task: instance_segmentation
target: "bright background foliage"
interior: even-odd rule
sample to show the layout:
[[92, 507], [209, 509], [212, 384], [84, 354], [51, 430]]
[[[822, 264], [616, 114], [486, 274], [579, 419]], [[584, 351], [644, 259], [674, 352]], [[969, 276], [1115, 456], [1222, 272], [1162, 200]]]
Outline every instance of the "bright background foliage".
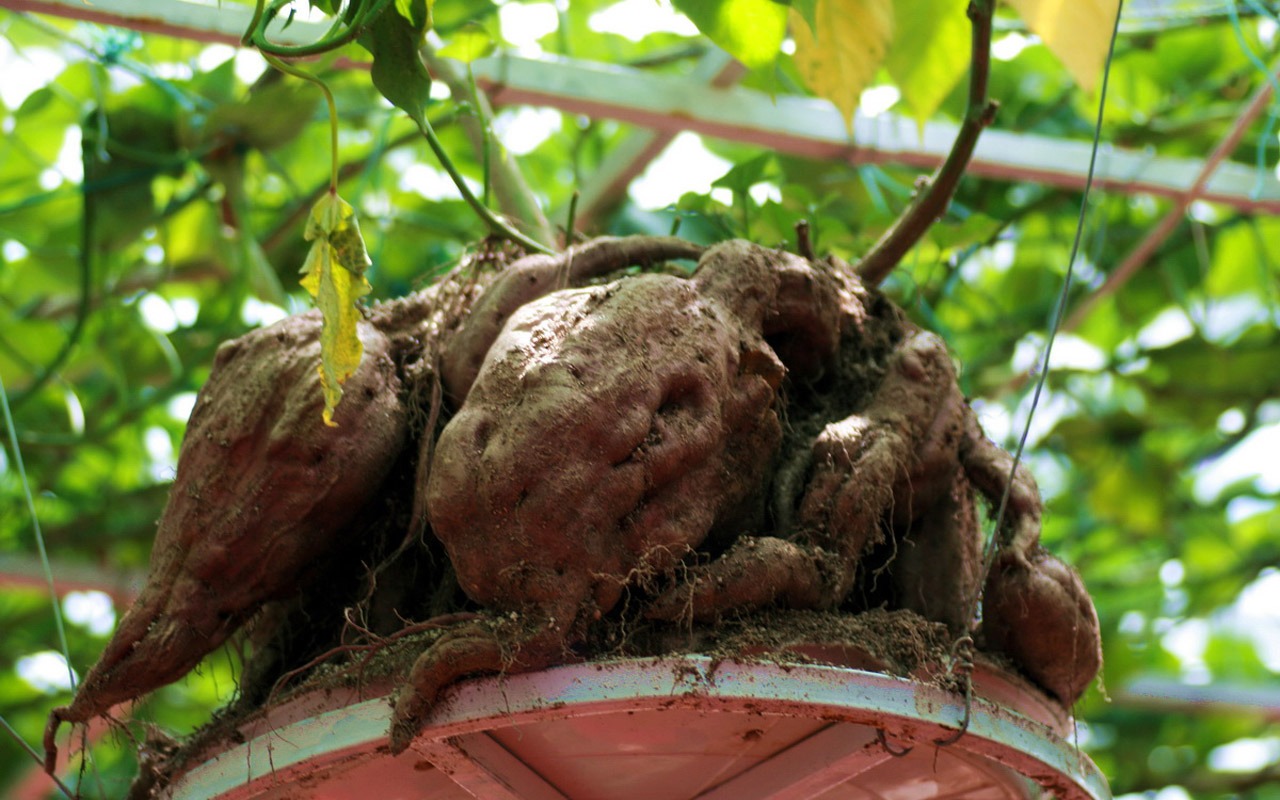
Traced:
[[[5, 11], [0, 25], [0, 364], [35, 505], [61, 587], [88, 589], [63, 595], [72, 666], [83, 672], [99, 652], [130, 577], [143, 568], [188, 414], [218, 343], [307, 305], [297, 274], [308, 252], [301, 229], [329, 179], [328, 116], [313, 86], [266, 72], [259, 55], [231, 47]], [[1056, 343], [1048, 393], [1034, 417], [1027, 456], [1047, 498], [1046, 543], [1081, 570], [1100, 610], [1106, 646], [1105, 694], [1093, 688], [1080, 705], [1080, 743], [1108, 775], [1117, 794], [1147, 792], [1158, 798], [1280, 798], [1280, 465], [1280, 223], [1265, 202], [1183, 204], [1155, 194], [1112, 187], [1091, 195], [1066, 332]], [[818, 92], [865, 118], [955, 122], [964, 112], [969, 31], [962, 4], [937, 0], [797, 0], [790, 9], [765, 0], [677, 3], [687, 16], [652, 0], [576, 0], [571, 4], [443, 0], [434, 9], [438, 52], [465, 60], [495, 51], [614, 64], [696, 84], [717, 54], [699, 27], [748, 65], [738, 83], [779, 96]], [[1030, 381], [1066, 267], [1081, 194], [1013, 175], [965, 180], [950, 212], [886, 284], [901, 304], [950, 341], [990, 436], [1011, 445], [1028, 414]], [[682, 234], [703, 242], [739, 234], [769, 244], [793, 241], [796, 220], [811, 220], [816, 246], [854, 260], [898, 215], [920, 170], [893, 163], [805, 160], [784, 150], [682, 134], [660, 149], [634, 180], [594, 193], [579, 211], [586, 233], [666, 232], [680, 219]], [[1251, 0], [1240, 4], [1153, 2], [1135, 7], [1118, 42], [1101, 139], [1108, 152], [1203, 160], [1234, 130], [1241, 136], [1224, 155], [1256, 175], [1256, 197], [1276, 199], [1276, 103], [1241, 124], [1251, 97], [1275, 81], [1276, 9]], [[377, 300], [406, 294], [453, 264], [485, 231], [422, 144], [415, 127], [374, 92], [355, 45], [305, 65], [328, 82], [339, 101], [341, 194], [355, 206], [373, 263], [366, 275]], [[1090, 140], [1113, 5], [1080, 1], [1063, 20], [1026, 1], [998, 19], [990, 93], [1003, 104], [994, 130], [1084, 143]], [[565, 226], [570, 198], [639, 134], [631, 124], [539, 107], [501, 107], [479, 150], [465, 132], [477, 106], [467, 91], [459, 104], [437, 80], [428, 112], [454, 161], [482, 195], [502, 153], [510, 155], [554, 226]], [[66, 675], [11, 439], [5, 435], [0, 475], [0, 715], [35, 743], [49, 708], [65, 699]], [[135, 716], [189, 731], [234, 689], [235, 654], [211, 656], [200, 672], [140, 703]], [[133, 770], [129, 741], [107, 737], [84, 778], [84, 797], [117, 797]], [[9, 738], [0, 738], [0, 794], [30, 786], [30, 758]], [[1134, 266], [1118, 269], [1171, 211], [1171, 232]], [[1219, 705], [1191, 704], [1194, 693], [1218, 693]]]

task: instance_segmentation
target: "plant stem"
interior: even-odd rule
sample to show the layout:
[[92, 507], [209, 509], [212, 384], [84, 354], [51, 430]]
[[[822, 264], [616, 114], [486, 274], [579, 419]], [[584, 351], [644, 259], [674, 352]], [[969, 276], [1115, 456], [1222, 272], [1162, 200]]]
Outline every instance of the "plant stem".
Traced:
[[328, 107], [330, 123], [331, 167], [329, 190], [330, 194], [336, 194], [339, 175], [338, 144], [339, 123], [335, 100], [331, 91], [325, 82], [319, 78], [302, 70], [298, 69], [263, 50], [262, 54], [267, 63], [278, 70], [316, 85], [323, 93]]
[[973, 30], [969, 96], [965, 116], [947, 159], [920, 193], [857, 265], [856, 270], [866, 285], [877, 286], [894, 269], [902, 258], [924, 235], [938, 218], [944, 213], [971, 158], [981, 131], [993, 121], [998, 105], [987, 97], [994, 0], [971, 0], [968, 11]]
[[[494, 193], [503, 213], [523, 224], [533, 237], [547, 244], [556, 242], [555, 231], [511, 156], [504, 150], [500, 150], [490, 161], [490, 172]], [[433, 76], [448, 86], [455, 101], [470, 97], [476, 113], [474, 117], [462, 114], [459, 121], [477, 153], [481, 155], [486, 147], [486, 133], [491, 124], [492, 111], [485, 95], [476, 88], [473, 97], [471, 85], [454, 60], [440, 58], [428, 43], [421, 51], [424, 59]]]
[[481, 202], [470, 189], [443, 147], [429, 122], [423, 114], [415, 114], [411, 116], [442, 166], [448, 174], [464, 199], [478, 216], [485, 221], [493, 233], [517, 243], [531, 252], [554, 254], [554, 250], [517, 230]]
[[269, 8], [264, 8], [264, 0], [258, 0], [250, 25], [242, 39], [242, 44], [256, 48], [265, 55], [291, 58], [311, 56], [327, 53], [353, 41], [364, 31], [365, 26], [377, 17], [389, 4], [391, 0], [370, 0], [367, 6], [362, 6], [351, 19], [346, 21], [346, 27], [342, 31], [343, 20], [337, 19], [327, 35], [312, 44], [291, 46], [276, 44], [266, 38], [266, 26], [270, 24], [287, 3], [283, 0], [275, 0]]

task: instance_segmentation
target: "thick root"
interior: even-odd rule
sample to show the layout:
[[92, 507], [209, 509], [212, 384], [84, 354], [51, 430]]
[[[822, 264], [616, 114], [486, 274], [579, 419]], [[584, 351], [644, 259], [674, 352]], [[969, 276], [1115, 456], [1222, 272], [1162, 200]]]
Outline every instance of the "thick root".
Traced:
[[652, 619], [711, 622], [728, 613], [749, 611], [775, 605], [798, 609], [824, 609], [836, 606], [848, 590], [853, 571], [844, 569], [842, 560], [816, 547], [771, 537], [743, 537], [728, 552], [706, 566], [691, 570], [691, 578], [666, 591], [645, 608], [645, 616]]
[[477, 626], [469, 626], [461, 630], [447, 634], [435, 643], [416, 660], [405, 685], [400, 689], [395, 702], [390, 733], [390, 750], [394, 755], [403, 752], [421, 730], [425, 717], [434, 706], [442, 690], [459, 679], [471, 675], [502, 672], [504, 665], [503, 647], [492, 630]]
[[462, 678], [488, 674], [512, 674], [540, 669], [569, 660], [566, 641], [576, 637], [571, 621], [553, 617], [526, 619], [511, 614], [489, 624], [469, 624], [440, 638], [417, 659], [404, 686], [396, 696], [390, 732], [390, 750], [394, 755], [403, 752], [420, 732], [427, 717], [436, 704], [443, 690]]

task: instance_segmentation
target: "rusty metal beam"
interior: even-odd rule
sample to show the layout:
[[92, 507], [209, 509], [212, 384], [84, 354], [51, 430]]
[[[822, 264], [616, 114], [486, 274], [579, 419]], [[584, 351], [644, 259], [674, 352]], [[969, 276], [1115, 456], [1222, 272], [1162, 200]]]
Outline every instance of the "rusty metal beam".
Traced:
[[1206, 188], [1219, 165], [1236, 149], [1249, 125], [1258, 118], [1269, 105], [1273, 94], [1273, 84], [1268, 80], [1257, 90], [1231, 128], [1203, 163], [1194, 181], [1187, 191], [1176, 198], [1175, 204], [1161, 220], [1109, 275], [1097, 290], [1086, 296], [1062, 325], [1062, 331], [1071, 331], [1077, 328], [1102, 299], [1115, 293], [1133, 277], [1182, 222], [1188, 208], [1198, 199], [1206, 199]]
[[[740, 87], [718, 88], [685, 78], [568, 59], [548, 57], [536, 59], [504, 54], [475, 61], [474, 72], [495, 103], [540, 105], [575, 113], [621, 120], [665, 134], [689, 131], [810, 158], [854, 163], [896, 163], [930, 171], [943, 160], [955, 136], [956, 125], [944, 122], [928, 123], [921, 133], [913, 120], [893, 114], [855, 118], [852, 138], [839, 112], [825, 101], [799, 96], [773, 96]], [[1251, 166], [1227, 161], [1212, 166], [1202, 159], [1165, 158], [1154, 154], [1107, 147], [1101, 152], [1095, 186], [1120, 193], [1145, 193], [1178, 199], [1188, 196], [1210, 166], [1196, 197], [1249, 212], [1280, 213], [1280, 180]], [[220, 8], [184, 0], [156, 4], [137, 0], [97, 0], [91, 5], [79, 0], [0, 0], [0, 7], [88, 20], [199, 40], [236, 44], [248, 20], [246, 7], [227, 4]], [[1083, 188], [1090, 144], [992, 128], [983, 134], [968, 173], [1000, 180], [1033, 182], [1073, 189]], [[274, 37], [284, 42], [316, 38], [323, 26], [298, 21]]]
[[[145, 581], [145, 573], [136, 569], [127, 572], [107, 570], [96, 566], [55, 561], [51, 566], [55, 590], [61, 596], [73, 591], [100, 591], [109, 595], [117, 606], [127, 606], [136, 597]], [[28, 588], [47, 593], [48, 587], [42, 566], [36, 557], [9, 554], [0, 556], [0, 589], [15, 588]]]
[[[685, 130], [815, 159], [853, 163], [899, 163], [929, 171], [945, 160], [958, 126], [943, 122], [927, 123], [921, 133], [914, 121], [894, 114], [854, 118], [852, 140], [840, 113], [825, 101], [795, 96], [771, 96], [745, 88], [712, 88], [679, 78], [578, 61], [526, 58], [505, 54], [479, 60], [472, 69], [495, 103], [551, 106], [569, 112], [616, 119], [659, 131], [675, 133]], [[1034, 182], [1074, 189], [1084, 188], [1091, 143], [1012, 132], [996, 128], [985, 131], [977, 146], [968, 174], [1004, 180]], [[1207, 165], [1204, 160], [1173, 158], [1107, 147], [1101, 152], [1094, 185], [1115, 191], [1181, 197], [1190, 192]], [[1200, 198], [1251, 211], [1280, 213], [1280, 182], [1273, 174], [1259, 175], [1254, 167], [1226, 162], [1214, 165], [1199, 192]]]

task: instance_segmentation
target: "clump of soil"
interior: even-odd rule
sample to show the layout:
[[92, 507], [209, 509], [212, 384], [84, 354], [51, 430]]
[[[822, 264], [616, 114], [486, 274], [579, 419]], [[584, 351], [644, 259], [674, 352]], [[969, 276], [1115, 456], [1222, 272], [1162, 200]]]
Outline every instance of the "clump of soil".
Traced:
[[[959, 389], [947, 348], [836, 260], [812, 260], [740, 241], [706, 250], [675, 238], [596, 239], [562, 254], [463, 267], [427, 291], [375, 308], [362, 328], [367, 356], [337, 411], [338, 429], [323, 428], [314, 370], [317, 321], [306, 314], [227, 345], [200, 397], [157, 542], [149, 585], [70, 707], [54, 712], [46, 741], [50, 754], [59, 721], [79, 722], [176, 678], [251, 616], [253, 653], [237, 704], [215, 731], [303, 682], [363, 679], [387, 669], [405, 683], [397, 698], [391, 748], [406, 747], [441, 690], [465, 675], [536, 669], [573, 659], [696, 651], [732, 657], [818, 658], [835, 651], [898, 675], [937, 675], [956, 641], [969, 641], [983, 571], [975, 502], [1004, 495], [1012, 459], [985, 439]], [[986, 639], [1066, 704], [1074, 701], [1099, 664], [1097, 618], [1075, 574], [1038, 548], [1040, 501], [1029, 472], [1014, 472]], [[671, 259], [698, 259], [696, 271], [635, 272]], [[1062, 621], [1053, 633], [1036, 624], [1045, 614]]]

